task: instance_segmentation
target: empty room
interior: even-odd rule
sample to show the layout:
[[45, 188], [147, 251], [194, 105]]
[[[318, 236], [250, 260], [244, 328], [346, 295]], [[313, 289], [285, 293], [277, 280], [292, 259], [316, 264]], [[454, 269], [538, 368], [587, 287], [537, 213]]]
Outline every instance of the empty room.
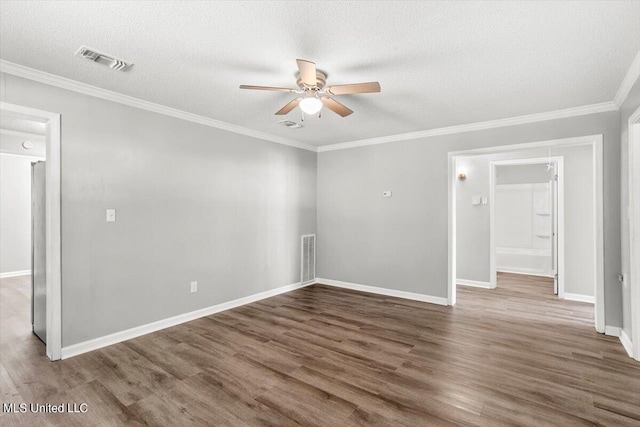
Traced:
[[33, 426], [640, 426], [640, 1], [0, 1], [0, 426]]

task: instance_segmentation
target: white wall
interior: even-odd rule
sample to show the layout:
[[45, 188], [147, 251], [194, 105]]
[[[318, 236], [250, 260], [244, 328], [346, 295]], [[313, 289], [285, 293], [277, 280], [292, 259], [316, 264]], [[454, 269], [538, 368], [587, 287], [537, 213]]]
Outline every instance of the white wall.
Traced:
[[31, 270], [31, 162], [36, 160], [31, 158], [0, 153], [0, 273], [4, 274]]
[[[62, 347], [298, 282], [300, 278], [300, 235], [316, 232], [316, 153], [245, 136], [100, 99], [5, 74], [2, 101], [61, 114], [62, 130]], [[116, 209], [116, 223], [105, 223], [105, 211], [108, 207]], [[190, 294], [190, 281], [198, 281], [198, 293]]]
[[552, 177], [552, 172], [547, 167], [547, 163], [538, 163], [532, 164], [500, 165], [496, 167], [496, 184], [509, 184], [532, 183], [547, 183]]
[[[585, 264], [593, 265], [593, 255], [595, 246], [594, 229], [595, 221], [593, 210], [592, 183], [593, 179], [592, 148], [586, 145], [573, 147], [553, 147], [550, 155], [564, 157], [565, 209], [565, 293], [594, 296], [595, 292], [595, 276], [593, 268], [585, 268]], [[474, 194], [489, 195], [490, 161], [501, 160], [546, 157], [549, 153], [548, 147], [514, 152], [459, 158], [459, 165], [473, 172], [469, 172], [467, 180], [458, 182], [456, 189], [457, 201], [457, 273], [459, 279], [489, 282], [490, 277], [489, 254], [489, 205], [481, 206], [481, 209], [466, 202]]]
[[[551, 206], [552, 189], [549, 183], [539, 183], [495, 184], [495, 222], [496, 266], [498, 271], [503, 271], [526, 274], [533, 274], [549, 276], [553, 276], [552, 249], [552, 215]], [[543, 174], [548, 178], [550, 173]]]

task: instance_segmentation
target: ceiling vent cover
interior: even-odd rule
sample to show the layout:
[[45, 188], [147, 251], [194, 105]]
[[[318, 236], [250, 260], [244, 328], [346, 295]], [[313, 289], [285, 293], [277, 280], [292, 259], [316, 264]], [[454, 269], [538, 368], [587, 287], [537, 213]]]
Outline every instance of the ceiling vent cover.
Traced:
[[283, 121], [279, 121], [278, 123], [289, 128], [295, 129], [303, 127], [303, 125], [293, 121], [289, 120], [281, 120]]
[[301, 238], [301, 283], [304, 284], [311, 282], [315, 280], [315, 265], [316, 261], [315, 252], [315, 243], [316, 237], [315, 233], [310, 235], [303, 235]]
[[110, 67], [112, 69], [118, 71], [124, 71], [128, 69], [133, 65], [132, 63], [115, 57], [115, 56], [103, 53], [91, 48], [82, 45], [76, 53], [76, 55]]

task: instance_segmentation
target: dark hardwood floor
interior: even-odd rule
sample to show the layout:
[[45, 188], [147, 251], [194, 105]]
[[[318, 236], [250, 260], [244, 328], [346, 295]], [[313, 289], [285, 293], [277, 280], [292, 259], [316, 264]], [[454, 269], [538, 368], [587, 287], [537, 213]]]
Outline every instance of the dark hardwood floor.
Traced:
[[28, 277], [0, 280], [0, 387], [3, 403], [88, 403], [87, 414], [1, 414], [1, 426], [24, 425], [96, 426], [125, 425], [181, 426], [194, 425], [249, 426], [528, 426], [640, 426], [640, 364], [628, 358], [618, 340], [593, 331], [593, 305], [560, 300], [552, 295], [550, 282], [529, 276], [500, 274], [498, 290], [458, 287], [458, 305], [448, 307], [316, 285], [201, 319], [66, 360], [50, 363], [44, 355], [44, 346], [30, 333]]

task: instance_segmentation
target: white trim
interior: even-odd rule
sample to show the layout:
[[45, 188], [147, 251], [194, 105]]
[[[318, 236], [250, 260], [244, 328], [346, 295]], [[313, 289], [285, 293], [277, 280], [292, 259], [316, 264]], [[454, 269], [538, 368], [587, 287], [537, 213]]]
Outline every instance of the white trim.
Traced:
[[592, 149], [593, 163], [593, 197], [595, 201], [594, 208], [594, 218], [595, 224], [594, 231], [595, 253], [593, 268], [595, 280], [594, 287], [595, 308], [594, 313], [596, 332], [603, 333], [605, 329], [605, 297], [604, 274], [604, 167], [603, 142], [603, 136], [601, 135], [593, 141]]
[[447, 298], [409, 292], [385, 288], [371, 286], [345, 282], [331, 279], [317, 278], [315, 283], [363, 292], [371, 293], [418, 301], [440, 305], [447, 305]]
[[0, 110], [10, 111], [26, 118], [39, 120], [46, 122], [46, 203], [45, 208], [46, 234], [46, 354], [50, 360], [60, 360], [62, 339], [61, 308], [62, 301], [61, 240], [61, 118], [59, 114], [16, 105], [0, 101]]
[[640, 76], [640, 51], [639, 51], [632, 62], [632, 63], [621, 83], [615, 96], [613, 101], [617, 108], [620, 108], [626, 99], [630, 91], [637, 80]]
[[62, 359], [66, 359], [101, 348], [131, 339], [160, 330], [234, 308], [298, 289], [308, 286], [310, 284], [305, 284], [295, 283], [234, 300], [186, 313], [171, 317], [90, 340], [68, 346], [62, 348]]
[[31, 274], [31, 270], [27, 270], [15, 271], [10, 272], [0, 273], [0, 279], [4, 278], [8, 278], [22, 276]]
[[0, 128], [0, 134], [9, 136], [13, 136], [21, 138], [31, 139], [41, 141], [45, 141], [45, 135], [43, 135], [27, 132], [12, 130], [8, 129]]
[[629, 203], [629, 251], [630, 259], [628, 287], [629, 286], [631, 316], [631, 337], [626, 337], [631, 346], [633, 357], [640, 362], [640, 195], [640, 106], [631, 115], [628, 120], [628, 163], [629, 176], [628, 181]]
[[605, 328], [605, 335], [617, 337], [621, 337], [620, 336], [622, 329], [622, 328], [616, 326], [612, 326], [606, 325]]
[[[634, 358], [633, 353], [633, 346], [631, 341], [625, 330], [621, 330], [620, 333], [619, 338], [621, 343], [628, 355], [630, 357]], [[638, 360], [637, 357], [636, 360]]]
[[543, 148], [565, 146], [563, 147], [569, 146], [592, 145], [598, 138], [602, 139], [602, 134], [596, 134], [594, 135], [590, 135], [549, 140], [525, 143], [520, 143], [470, 149], [465, 149], [456, 151], [452, 151], [447, 154], [450, 156], [459, 156], [478, 155], [500, 153], [537, 148]]
[[0, 60], [0, 71], [5, 73], [91, 96], [145, 110], [188, 121], [272, 142], [316, 152], [318, 148], [313, 145], [247, 128], [169, 107], [118, 93], [31, 68], [27, 67], [4, 60]]
[[458, 285], [481, 288], [491, 289], [491, 285], [490, 282], [477, 281], [473, 280], [461, 279], [456, 279], [456, 284]]
[[497, 288], [497, 251], [495, 235], [495, 206], [496, 166], [503, 165], [514, 165], [543, 164], [552, 161], [557, 165], [558, 185], [558, 208], [557, 212], [558, 248], [558, 297], [563, 298], [565, 287], [565, 250], [564, 213], [564, 160], [563, 156], [551, 156], [553, 157], [512, 159], [496, 161], [490, 161], [489, 203], [490, 219], [489, 231], [490, 261], [490, 282], [491, 288]]
[[603, 198], [602, 185], [603, 179], [602, 154], [603, 135], [591, 135], [586, 136], [527, 143], [506, 145], [454, 151], [448, 153], [449, 194], [448, 237], [449, 244], [448, 259], [448, 298], [450, 306], [456, 303], [456, 285], [455, 281], [456, 271], [456, 221], [455, 186], [457, 179], [455, 164], [456, 156], [487, 154], [521, 150], [533, 148], [587, 145], [594, 147], [593, 151], [595, 167], [594, 180], [599, 182], [600, 191], [596, 191], [596, 200], [597, 210], [595, 219], [596, 235], [601, 237], [596, 242], [595, 268], [597, 272], [596, 276], [595, 305], [595, 329], [599, 332], [603, 333], [605, 328], [604, 321], [605, 316], [604, 297], [604, 243], [602, 238], [603, 234]]
[[592, 114], [613, 111], [617, 111], [618, 107], [611, 101], [597, 104], [593, 104], [560, 110], [488, 121], [453, 126], [420, 131], [387, 136], [326, 145], [318, 147], [317, 151], [322, 152], [395, 142], [445, 135], [477, 131], [511, 126], [558, 119]]
[[[594, 304], [595, 302], [595, 297], [591, 296], [578, 294], [568, 293], [564, 293], [563, 299], [573, 301], [588, 303]], [[606, 333], [606, 329], [602, 331]]]
[[0, 155], [16, 157], [27, 159], [34, 161], [45, 161], [46, 159], [45, 157], [37, 156], [30, 155], [5, 152], [0, 149]]
[[456, 214], [456, 189], [457, 177], [456, 158], [449, 153], [448, 158], [448, 210], [449, 214], [448, 223], [448, 246], [449, 250], [448, 257], [447, 303], [452, 306], [456, 304], [457, 300], [457, 295], [456, 291], [457, 259], [456, 255], [457, 251], [457, 241], [456, 237], [457, 233]]

